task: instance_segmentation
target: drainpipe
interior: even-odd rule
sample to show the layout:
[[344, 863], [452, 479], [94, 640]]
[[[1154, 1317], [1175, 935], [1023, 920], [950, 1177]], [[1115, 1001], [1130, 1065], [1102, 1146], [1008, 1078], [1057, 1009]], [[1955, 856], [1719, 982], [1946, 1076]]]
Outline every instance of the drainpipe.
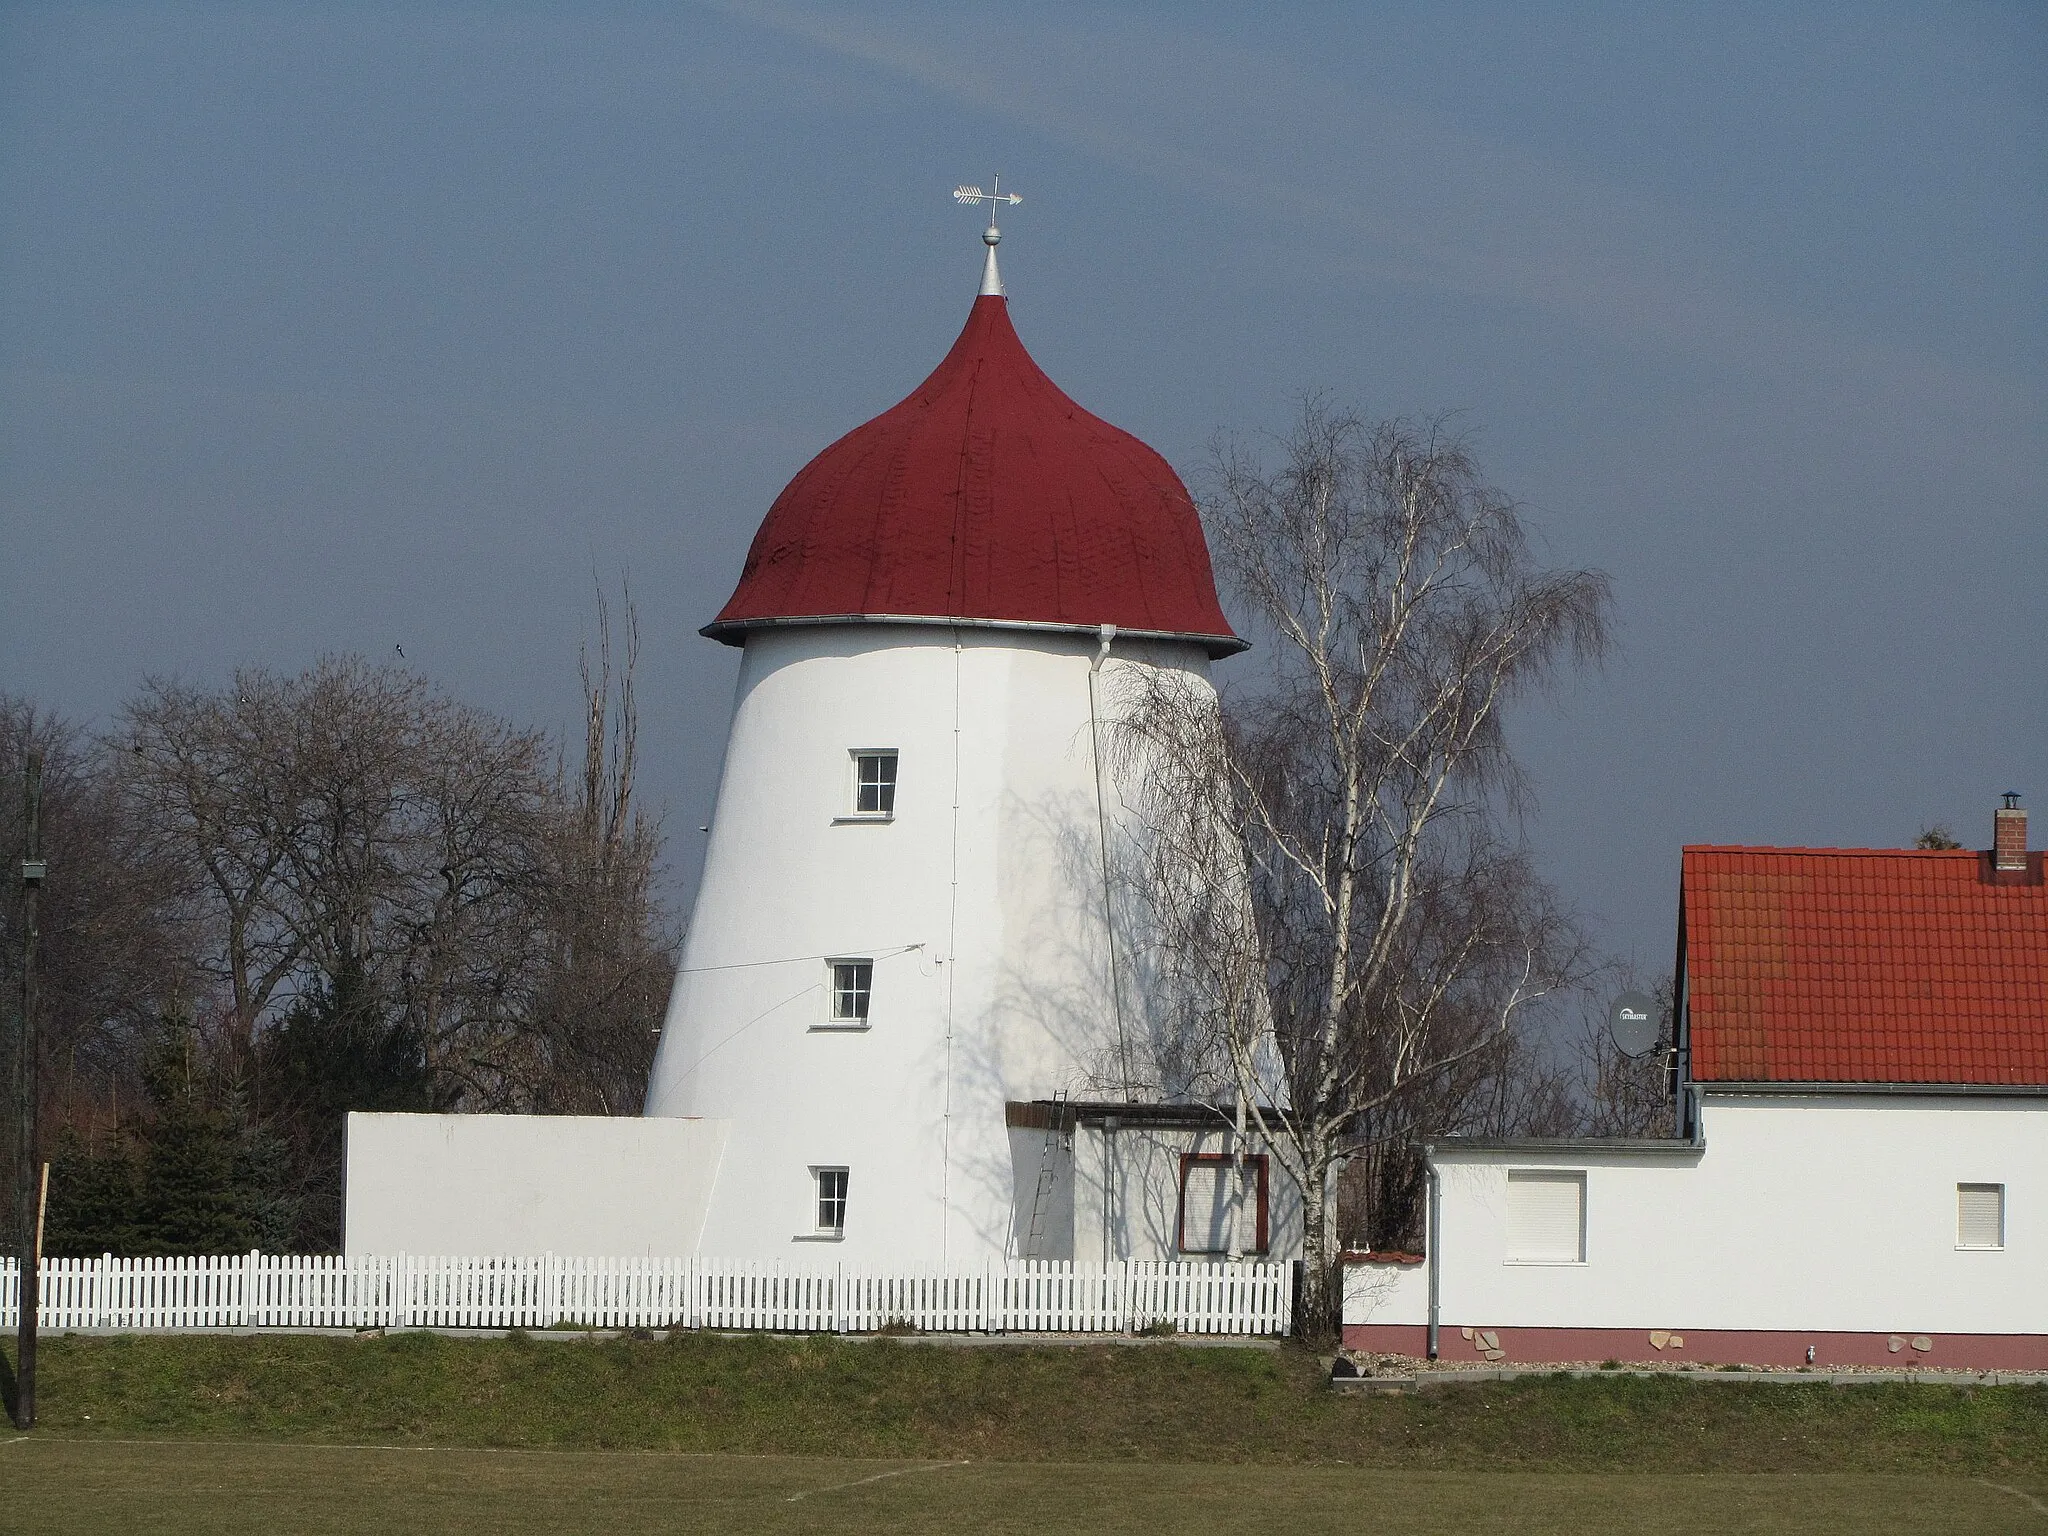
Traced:
[[1116, 939], [1110, 857], [1110, 825], [1107, 813], [1099, 719], [1098, 678], [1118, 631], [1116, 624], [1098, 625], [1099, 647], [1091, 662], [1088, 682], [1091, 742], [1098, 815], [1099, 846], [1108, 965], [1108, 977], [1125, 1101], [1135, 1103], [1130, 1052], [1122, 1003]]
[[1423, 1148], [1428, 1187], [1427, 1244], [1426, 1261], [1428, 1268], [1428, 1303], [1426, 1345], [1427, 1359], [1437, 1360], [1439, 1352], [1439, 1325], [1441, 1222], [1441, 1186], [1440, 1173], [1433, 1161], [1434, 1147], [1426, 1144]]
[[1242, 1259], [1254, 1252], [1247, 1238], [1245, 1223], [1245, 1186], [1248, 1167], [1245, 1145], [1247, 1130], [1247, 1116], [1244, 1092], [1236, 1094], [1235, 1121], [1231, 1144], [1234, 1153], [1233, 1174], [1231, 1259]]
[[1116, 1115], [1108, 1115], [1103, 1120], [1103, 1255], [1105, 1260], [1112, 1262], [1121, 1257], [1118, 1224], [1118, 1199], [1120, 1192], [1116, 1137], [1121, 1122]]

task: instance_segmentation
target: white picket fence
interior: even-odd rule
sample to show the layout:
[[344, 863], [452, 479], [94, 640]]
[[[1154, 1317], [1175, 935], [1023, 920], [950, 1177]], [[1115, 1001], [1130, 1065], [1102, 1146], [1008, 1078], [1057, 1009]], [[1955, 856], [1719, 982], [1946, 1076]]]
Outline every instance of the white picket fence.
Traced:
[[[1289, 1331], [1291, 1307], [1290, 1267], [1271, 1263], [1007, 1261], [976, 1269], [873, 1269], [852, 1265], [810, 1266], [700, 1258], [333, 1256], [280, 1256], [252, 1253], [235, 1257], [45, 1259], [41, 1265], [39, 1319], [42, 1329], [177, 1330], [181, 1329], [430, 1327], [542, 1329], [558, 1325], [855, 1333], [902, 1325], [926, 1332], [1126, 1333], [1165, 1323], [1186, 1334], [1275, 1335]], [[18, 1264], [0, 1260], [0, 1329], [14, 1329], [20, 1308]]]

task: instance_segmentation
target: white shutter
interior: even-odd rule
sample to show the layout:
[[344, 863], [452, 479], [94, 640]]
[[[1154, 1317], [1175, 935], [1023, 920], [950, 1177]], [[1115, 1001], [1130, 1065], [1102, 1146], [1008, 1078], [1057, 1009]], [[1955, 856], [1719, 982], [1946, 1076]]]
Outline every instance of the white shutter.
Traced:
[[1230, 1165], [1223, 1162], [1190, 1162], [1184, 1172], [1181, 1247], [1184, 1252], [1221, 1253], [1229, 1251], [1230, 1183]]
[[1958, 1246], [1966, 1248], [2003, 1248], [2004, 1186], [1997, 1184], [1958, 1184]]
[[1585, 1176], [1581, 1171], [1509, 1170], [1507, 1174], [1507, 1257], [1512, 1261], [1539, 1262], [1579, 1262], [1583, 1260]]

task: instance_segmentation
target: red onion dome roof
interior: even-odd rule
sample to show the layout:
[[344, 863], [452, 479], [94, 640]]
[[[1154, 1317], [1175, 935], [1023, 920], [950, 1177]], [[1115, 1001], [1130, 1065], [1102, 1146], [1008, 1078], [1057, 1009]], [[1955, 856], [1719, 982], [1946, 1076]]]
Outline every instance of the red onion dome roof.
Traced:
[[778, 496], [752, 543], [736, 592], [703, 634], [737, 645], [754, 628], [793, 623], [880, 621], [988, 624], [1092, 631], [1105, 624], [1136, 634], [1196, 639], [1216, 657], [1243, 649], [1220, 609], [1206, 545], [1192, 499], [1165, 459], [1142, 442], [1077, 406], [1034, 363], [1014, 331], [1003, 296], [983, 294], [946, 358], [911, 396], [820, 452]]

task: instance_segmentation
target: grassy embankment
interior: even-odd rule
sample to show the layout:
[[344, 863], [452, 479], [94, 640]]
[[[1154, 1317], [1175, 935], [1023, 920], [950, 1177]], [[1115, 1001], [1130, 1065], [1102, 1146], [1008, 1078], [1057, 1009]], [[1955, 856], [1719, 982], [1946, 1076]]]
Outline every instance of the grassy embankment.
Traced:
[[410, 1333], [375, 1340], [298, 1336], [46, 1337], [40, 1375], [41, 1430], [59, 1438], [251, 1440], [1030, 1462], [1264, 1462], [1447, 1471], [1913, 1473], [2048, 1478], [2048, 1387], [1772, 1386], [1657, 1379], [1548, 1377], [1438, 1389], [1412, 1397], [1358, 1398], [1329, 1392], [1314, 1359], [1292, 1350], [1127, 1346], [958, 1348], [910, 1342], [684, 1335], [636, 1340], [471, 1340]]

